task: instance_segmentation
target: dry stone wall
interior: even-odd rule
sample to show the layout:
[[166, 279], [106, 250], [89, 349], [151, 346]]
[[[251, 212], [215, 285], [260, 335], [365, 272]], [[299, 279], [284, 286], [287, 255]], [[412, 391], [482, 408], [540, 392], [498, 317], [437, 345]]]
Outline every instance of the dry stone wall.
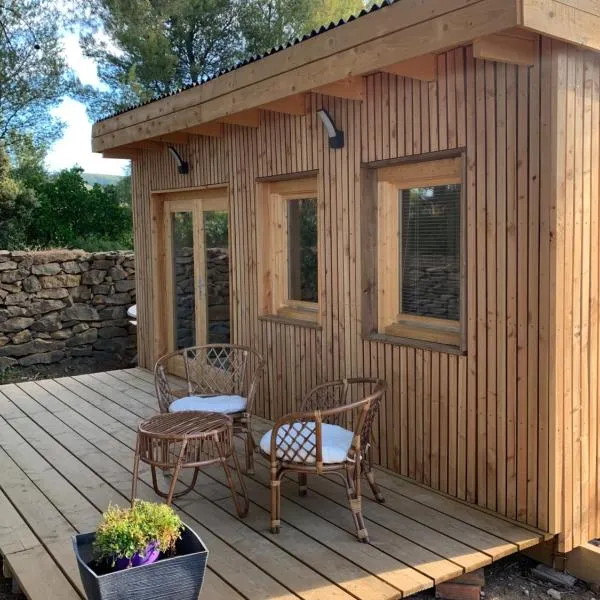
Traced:
[[82, 362], [93, 366], [98, 363], [108, 369], [128, 365], [136, 350], [135, 327], [130, 326], [126, 313], [128, 307], [135, 303], [135, 262], [133, 253], [121, 252], [87, 253], [77, 250], [56, 250], [39, 252], [16, 252], [0, 251], [0, 369], [13, 368], [25, 369], [47, 364]]

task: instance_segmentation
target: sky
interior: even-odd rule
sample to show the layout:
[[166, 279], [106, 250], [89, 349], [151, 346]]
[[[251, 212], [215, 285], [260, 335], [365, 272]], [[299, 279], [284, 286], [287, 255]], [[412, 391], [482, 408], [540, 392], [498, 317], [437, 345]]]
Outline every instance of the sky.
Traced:
[[[103, 159], [101, 154], [94, 154], [91, 150], [91, 134], [92, 122], [88, 119], [84, 104], [66, 97], [52, 112], [66, 124], [62, 138], [53, 145], [46, 160], [47, 167], [52, 171], [59, 170], [77, 165], [81, 166], [86, 173], [96, 173], [121, 175], [129, 161], [112, 159]], [[96, 65], [93, 60], [84, 56], [79, 46], [77, 34], [68, 34], [63, 39], [65, 55], [69, 64], [79, 77], [82, 83], [101, 88], [103, 85], [98, 78]]]

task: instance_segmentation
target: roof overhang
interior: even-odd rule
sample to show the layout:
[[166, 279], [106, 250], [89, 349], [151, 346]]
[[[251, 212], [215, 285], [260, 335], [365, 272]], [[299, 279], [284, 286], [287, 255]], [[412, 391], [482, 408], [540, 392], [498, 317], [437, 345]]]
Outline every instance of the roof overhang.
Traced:
[[[403, 0], [244, 66], [198, 86], [134, 109], [95, 124], [92, 133], [92, 149], [108, 156], [138, 155], [139, 151], [184, 140], [186, 135], [220, 135], [223, 122], [245, 126], [257, 126], [259, 109], [301, 114], [306, 106], [304, 95], [312, 91], [360, 100], [362, 76], [379, 70], [424, 79], [433, 78], [431, 56], [451, 48], [479, 41], [484, 51], [493, 53], [483, 57], [506, 61], [527, 64], [532, 35], [542, 34], [600, 51], [600, 9], [597, 0]], [[502, 53], [502, 39], [494, 36], [500, 33], [512, 37]]]

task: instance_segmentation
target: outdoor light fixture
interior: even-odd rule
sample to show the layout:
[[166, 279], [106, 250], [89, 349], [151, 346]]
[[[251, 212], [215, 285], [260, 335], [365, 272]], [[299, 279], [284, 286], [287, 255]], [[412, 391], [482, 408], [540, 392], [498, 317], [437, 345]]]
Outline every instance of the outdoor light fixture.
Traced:
[[323, 123], [329, 139], [329, 147], [333, 149], [344, 148], [344, 132], [336, 128], [335, 124], [326, 109], [321, 109], [316, 112]]
[[173, 157], [176, 162], [179, 173], [184, 175], [189, 173], [189, 166], [188, 162], [184, 161], [182, 158], [173, 146], [169, 146], [168, 149], [170, 153]]

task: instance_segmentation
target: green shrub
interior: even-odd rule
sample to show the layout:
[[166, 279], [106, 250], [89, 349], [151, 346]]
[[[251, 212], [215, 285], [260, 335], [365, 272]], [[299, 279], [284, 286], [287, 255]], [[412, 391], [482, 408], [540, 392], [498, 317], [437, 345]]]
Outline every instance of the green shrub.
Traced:
[[181, 538], [181, 533], [184, 527], [179, 517], [169, 505], [136, 500], [131, 508], [120, 508], [114, 505], [110, 505], [97, 529], [94, 545], [94, 553], [98, 561], [110, 561], [113, 567], [117, 558], [125, 558], [130, 559], [137, 553], [143, 553], [151, 542], [156, 542], [161, 552], [174, 551], [176, 541]]

